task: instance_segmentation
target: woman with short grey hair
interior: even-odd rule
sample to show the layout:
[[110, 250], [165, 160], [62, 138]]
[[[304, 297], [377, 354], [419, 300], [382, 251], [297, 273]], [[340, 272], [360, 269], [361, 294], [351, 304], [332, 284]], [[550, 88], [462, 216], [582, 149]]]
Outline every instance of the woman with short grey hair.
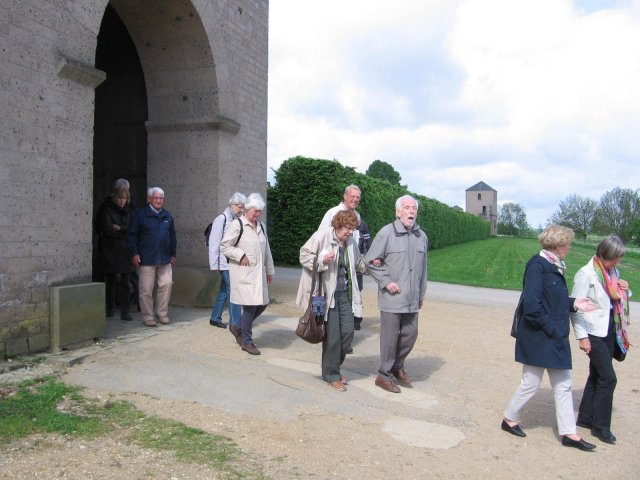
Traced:
[[241, 192], [234, 192], [229, 200], [227, 208], [213, 219], [209, 236], [208, 247], [210, 270], [217, 271], [220, 275], [220, 284], [216, 298], [210, 317], [210, 325], [222, 328], [226, 328], [226, 324], [222, 321], [222, 315], [226, 303], [229, 302], [229, 325], [231, 333], [237, 337], [236, 333], [240, 326], [241, 309], [240, 305], [235, 304], [230, 301], [230, 293], [231, 289], [229, 273], [229, 267], [227, 259], [221, 252], [220, 245], [225, 232], [227, 231], [232, 222], [242, 214], [246, 198]]
[[575, 274], [572, 295], [586, 296], [599, 308], [591, 312], [576, 312], [571, 315], [574, 331], [580, 347], [589, 357], [589, 372], [578, 413], [577, 426], [591, 429], [591, 433], [605, 443], [615, 444], [617, 438], [611, 431], [611, 423], [613, 396], [617, 381], [612, 361], [616, 347], [624, 355], [629, 346], [627, 329], [628, 321], [628, 298], [631, 294], [628, 282], [620, 278], [617, 266], [625, 253], [625, 245], [619, 237], [612, 235], [603, 239], [596, 248], [596, 255]]
[[221, 253], [228, 258], [231, 287], [231, 302], [242, 306], [243, 310], [239, 328], [236, 333], [232, 330], [243, 351], [253, 355], [259, 355], [260, 351], [253, 342], [252, 331], [252, 326], [255, 319], [264, 312], [269, 302], [268, 286], [271, 282], [275, 271], [265, 226], [259, 219], [266, 204], [260, 194], [252, 193], [246, 198], [244, 215], [230, 225], [222, 240], [220, 247]]

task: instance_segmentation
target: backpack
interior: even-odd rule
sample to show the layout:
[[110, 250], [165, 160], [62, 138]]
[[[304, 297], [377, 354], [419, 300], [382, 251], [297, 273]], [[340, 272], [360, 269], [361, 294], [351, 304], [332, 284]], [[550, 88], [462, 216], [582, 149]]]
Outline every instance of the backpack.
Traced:
[[[205, 241], [207, 248], [209, 245], [209, 240], [212, 228], [212, 223], [209, 223], [205, 229], [204, 231]], [[223, 231], [224, 231], [224, 227], [226, 224], [226, 214], [225, 216], [223, 212], [222, 214], [219, 215], [222, 215], [224, 219], [223, 227]]]

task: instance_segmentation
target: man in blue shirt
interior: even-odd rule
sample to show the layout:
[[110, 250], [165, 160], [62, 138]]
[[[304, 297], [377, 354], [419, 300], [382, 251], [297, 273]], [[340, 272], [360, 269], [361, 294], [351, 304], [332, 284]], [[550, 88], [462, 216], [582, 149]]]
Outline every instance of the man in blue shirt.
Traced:
[[129, 251], [133, 265], [137, 267], [139, 282], [139, 300], [144, 325], [153, 327], [157, 325], [154, 318], [153, 291], [157, 282], [156, 301], [156, 314], [159, 322], [163, 324], [169, 324], [168, 307], [172, 285], [172, 267], [175, 263], [177, 246], [175, 224], [172, 215], [164, 208], [164, 191], [158, 187], [148, 188], [147, 195], [148, 203], [145, 207], [136, 211], [129, 229]]

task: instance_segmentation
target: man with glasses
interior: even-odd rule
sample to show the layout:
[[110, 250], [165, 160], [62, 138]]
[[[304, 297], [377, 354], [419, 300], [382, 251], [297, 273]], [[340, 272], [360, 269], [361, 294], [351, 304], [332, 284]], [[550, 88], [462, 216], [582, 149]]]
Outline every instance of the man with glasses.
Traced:
[[228, 207], [213, 220], [209, 240], [208, 247], [210, 270], [219, 272], [220, 276], [220, 285], [212, 311], [210, 318], [210, 325], [222, 328], [226, 328], [226, 324], [222, 322], [222, 314], [226, 303], [229, 302], [229, 323], [231, 332], [237, 337], [235, 332], [239, 332], [241, 313], [241, 306], [230, 302], [230, 287], [229, 266], [227, 258], [221, 254], [220, 245], [223, 237], [229, 226], [234, 220], [242, 215], [246, 198], [242, 193], [236, 192], [229, 198]]
[[167, 324], [171, 321], [168, 316], [168, 307], [172, 285], [172, 266], [175, 265], [177, 244], [174, 219], [164, 207], [164, 191], [158, 187], [152, 187], [147, 190], [147, 206], [136, 211], [129, 229], [129, 251], [133, 265], [137, 268], [139, 280], [139, 301], [144, 325], [152, 327], [158, 326], [154, 318], [153, 289], [157, 282], [156, 301], [156, 312], [158, 320], [161, 324]]

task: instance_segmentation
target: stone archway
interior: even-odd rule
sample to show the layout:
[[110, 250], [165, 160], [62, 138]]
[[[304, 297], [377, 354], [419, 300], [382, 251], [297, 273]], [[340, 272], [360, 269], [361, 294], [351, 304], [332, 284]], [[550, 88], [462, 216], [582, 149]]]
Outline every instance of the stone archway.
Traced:
[[[144, 125], [147, 136], [145, 166], [134, 171], [132, 190], [145, 192], [147, 186], [160, 185], [166, 192], [166, 205], [175, 217], [178, 231], [181, 265], [202, 265], [201, 226], [219, 200], [212, 186], [219, 184], [219, 130], [235, 133], [240, 129], [238, 124], [219, 115], [217, 74], [209, 39], [197, 9], [190, 0], [158, 0], [151, 2], [132, 2], [125, 0], [112, 0], [107, 10], [112, 9], [126, 27], [139, 58], [146, 90], [147, 120]], [[202, 221], [194, 220], [194, 212], [207, 212]], [[121, 173], [113, 171], [109, 179]], [[144, 204], [144, 194], [138, 202]]]

